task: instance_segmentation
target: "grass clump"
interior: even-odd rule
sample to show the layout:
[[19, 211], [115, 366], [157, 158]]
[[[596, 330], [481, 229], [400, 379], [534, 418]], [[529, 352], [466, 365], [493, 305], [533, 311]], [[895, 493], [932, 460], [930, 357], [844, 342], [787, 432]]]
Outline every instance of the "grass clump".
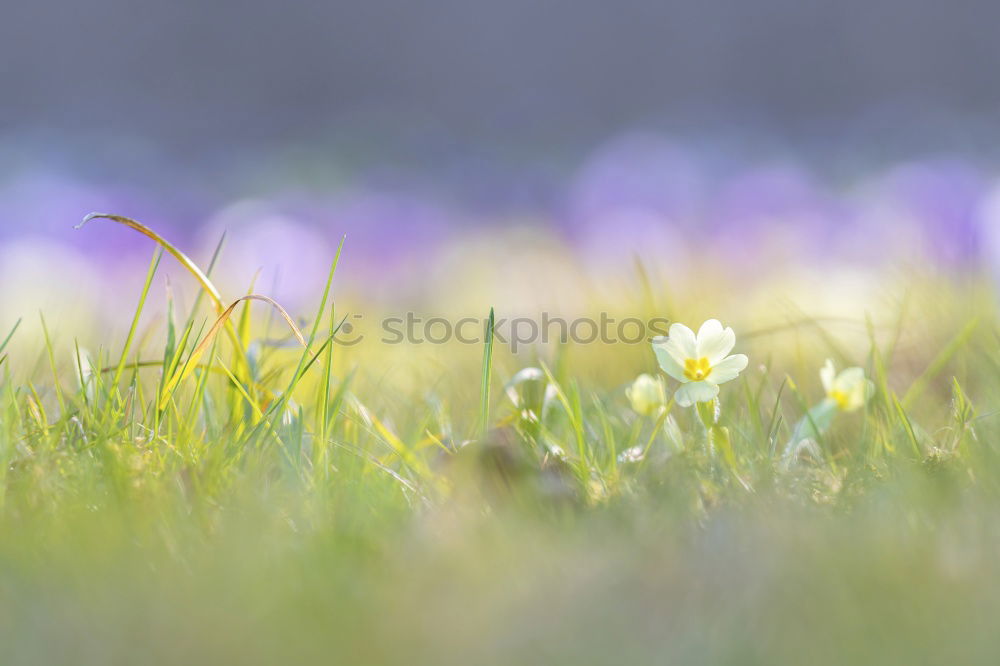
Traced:
[[[45, 371], [16, 379], [4, 354], [14, 330], [0, 342], [0, 641], [3, 663], [611, 663], [889, 663], [992, 662], [997, 648], [989, 622], [1000, 609], [998, 547], [1000, 366], [995, 306], [985, 297], [927, 293], [936, 315], [905, 335], [870, 324], [863, 351], [844, 349], [822, 323], [807, 321], [745, 337], [751, 367], [723, 389], [716, 413], [673, 405], [639, 415], [628, 404], [629, 378], [655, 369], [652, 353], [563, 349], [528, 359], [495, 345], [491, 310], [486, 344], [473, 354], [454, 353], [443, 383], [404, 388], [385, 382], [336, 343], [339, 319], [332, 294], [339, 249], [315, 312], [306, 327], [269, 298], [252, 293], [226, 304], [205, 271], [149, 229], [114, 216], [158, 243], [124, 343], [85, 354], [44, 335]], [[143, 310], [164, 250], [182, 262], [210, 301], [207, 313], [198, 298], [179, 326], [170, 300], [159, 349], [149, 349]], [[820, 395], [818, 373], [828, 355], [863, 368], [874, 388], [862, 407], [824, 424], [803, 425]], [[261, 300], [284, 320], [288, 345], [261, 344], [275, 336], [249, 308]], [[814, 435], [807, 446], [785, 454], [797, 431]]]

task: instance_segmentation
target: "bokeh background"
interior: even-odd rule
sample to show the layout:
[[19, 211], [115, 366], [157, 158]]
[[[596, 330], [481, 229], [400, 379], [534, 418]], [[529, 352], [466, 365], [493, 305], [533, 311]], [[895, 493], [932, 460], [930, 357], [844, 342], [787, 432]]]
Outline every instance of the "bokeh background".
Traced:
[[[298, 313], [315, 299], [335, 246], [347, 234], [339, 297], [390, 309], [477, 315], [493, 303], [509, 315], [582, 309], [580, 284], [606, 301], [635, 286], [636, 258], [663, 283], [682, 290], [708, 273], [741, 286], [768, 284], [767, 293], [833, 316], [849, 301], [854, 316], [871, 304], [860, 297], [902, 268], [945, 280], [993, 270], [1000, 255], [1000, 150], [997, 7], [987, 2], [932, 3], [886, 0], [728, 2], [627, 0], [360, 2], [149, 2], [40, 0], [6, 7], [0, 30], [0, 326], [24, 316], [29, 327], [40, 308], [63, 333], [125, 328], [151, 248], [147, 240], [105, 223], [74, 232], [80, 217], [94, 210], [130, 215], [160, 231], [203, 263], [225, 230], [229, 235], [216, 276], [228, 297], [242, 294], [257, 274], [257, 287]], [[152, 298], [161, 298], [167, 276], [183, 291], [186, 278], [169, 266]]]

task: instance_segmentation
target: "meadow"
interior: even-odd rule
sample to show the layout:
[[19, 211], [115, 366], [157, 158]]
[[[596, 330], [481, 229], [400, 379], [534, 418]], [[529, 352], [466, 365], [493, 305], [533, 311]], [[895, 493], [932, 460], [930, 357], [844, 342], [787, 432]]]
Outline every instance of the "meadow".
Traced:
[[[931, 232], [861, 223], [825, 232], [792, 224], [746, 238], [741, 230], [713, 229], [660, 256], [615, 256], [616, 270], [599, 261], [635, 228], [610, 225], [583, 262], [568, 261], [564, 246], [532, 228], [518, 231], [468, 233], [456, 249], [384, 277], [380, 299], [344, 279], [351, 235], [325, 253], [323, 273], [303, 271], [291, 276], [310, 301], [225, 275], [227, 239], [196, 260], [158, 229], [123, 217], [98, 216], [75, 234], [135, 234], [149, 267], [116, 274], [115, 300], [129, 316], [81, 336], [33, 311], [0, 336], [0, 663], [605, 663], [813, 664], [993, 662], [1000, 645], [992, 626], [1000, 609], [1000, 313], [989, 261], [973, 261], [953, 225]], [[497, 324], [544, 311], [599, 322], [602, 317], [667, 322], [640, 340], [527, 339], [512, 349], [510, 330]], [[386, 318], [401, 316], [383, 285], [396, 279], [401, 289], [423, 284], [431, 298], [421, 315], [475, 320], [471, 341], [444, 335], [437, 343], [379, 338]], [[835, 240], [857, 259], [852, 265], [831, 248]]]

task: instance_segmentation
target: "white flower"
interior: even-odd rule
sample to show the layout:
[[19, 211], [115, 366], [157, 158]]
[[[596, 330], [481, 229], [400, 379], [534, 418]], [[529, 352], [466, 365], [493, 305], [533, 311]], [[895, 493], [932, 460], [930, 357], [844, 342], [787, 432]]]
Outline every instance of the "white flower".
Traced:
[[653, 377], [645, 373], [638, 376], [631, 386], [626, 390], [626, 394], [631, 404], [633, 410], [640, 414], [648, 416], [657, 413], [667, 401], [666, 394], [666, 388], [662, 379]]
[[735, 334], [731, 328], [724, 328], [718, 320], [710, 319], [703, 323], [696, 336], [688, 327], [678, 323], [671, 324], [668, 338], [658, 338], [653, 341], [653, 348], [661, 368], [669, 375], [683, 384], [675, 393], [675, 399], [678, 405], [685, 407], [698, 402], [710, 402], [719, 394], [719, 385], [735, 378], [748, 364], [748, 357], [742, 354], [728, 355], [735, 344]]
[[622, 452], [618, 457], [618, 463], [634, 463], [642, 461], [645, 456], [645, 452], [642, 446], [634, 446]]
[[864, 405], [874, 391], [874, 386], [870, 380], [866, 379], [862, 367], [852, 367], [844, 369], [838, 375], [832, 360], [828, 359], [820, 371], [820, 377], [828, 399], [835, 403], [841, 411], [853, 411]]

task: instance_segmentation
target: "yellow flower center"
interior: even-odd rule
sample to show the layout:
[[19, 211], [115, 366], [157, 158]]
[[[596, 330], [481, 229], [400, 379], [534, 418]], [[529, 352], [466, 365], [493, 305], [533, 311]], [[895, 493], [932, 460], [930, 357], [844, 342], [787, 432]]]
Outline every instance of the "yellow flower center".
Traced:
[[839, 408], [843, 410], [847, 409], [850, 403], [850, 398], [847, 393], [836, 389], [830, 392], [829, 397], [836, 402]]
[[699, 381], [707, 378], [711, 371], [711, 367], [707, 357], [703, 357], [697, 360], [689, 358], [685, 360], [684, 367], [684, 376], [693, 381]]

